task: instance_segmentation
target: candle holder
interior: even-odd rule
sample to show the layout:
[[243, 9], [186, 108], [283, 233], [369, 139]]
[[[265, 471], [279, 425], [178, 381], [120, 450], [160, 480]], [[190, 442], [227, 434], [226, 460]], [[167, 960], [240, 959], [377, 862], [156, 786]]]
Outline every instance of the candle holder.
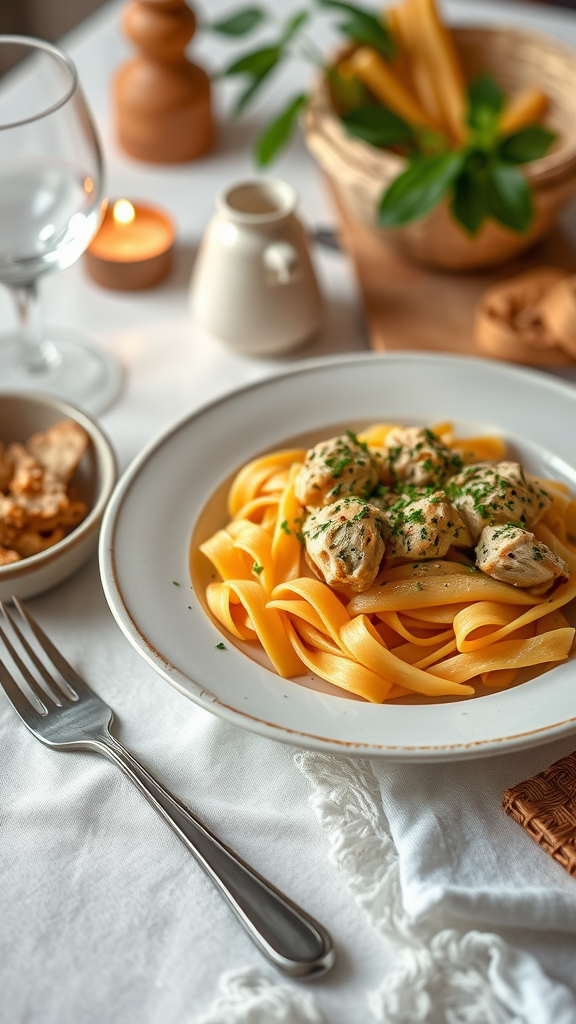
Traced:
[[100, 229], [86, 251], [85, 258], [89, 274], [99, 285], [116, 290], [142, 290], [158, 284], [170, 270], [174, 230], [171, 219], [161, 210], [140, 202], [121, 199], [108, 208]]
[[126, 9], [123, 19], [124, 30], [142, 52], [121, 67], [114, 80], [114, 98], [119, 139], [121, 145], [128, 154], [141, 160], [163, 163], [177, 163], [195, 159], [206, 153], [213, 145], [214, 135], [209, 77], [204, 70], [187, 59], [184, 52], [196, 29], [196, 16], [183, 0], [135, 0]]

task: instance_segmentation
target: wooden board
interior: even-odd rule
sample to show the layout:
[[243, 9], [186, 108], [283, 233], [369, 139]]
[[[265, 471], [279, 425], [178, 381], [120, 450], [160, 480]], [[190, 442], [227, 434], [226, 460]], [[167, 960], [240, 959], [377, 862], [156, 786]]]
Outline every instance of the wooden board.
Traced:
[[490, 271], [454, 273], [436, 271], [405, 261], [391, 246], [351, 218], [333, 192], [340, 228], [340, 241], [352, 260], [362, 295], [371, 345], [375, 350], [435, 350], [473, 355], [483, 355], [475, 342], [473, 332], [475, 307], [484, 289], [496, 281], [511, 277], [534, 266], [543, 265], [557, 266], [571, 273], [576, 273], [576, 253], [559, 227], [545, 240], [524, 256]]

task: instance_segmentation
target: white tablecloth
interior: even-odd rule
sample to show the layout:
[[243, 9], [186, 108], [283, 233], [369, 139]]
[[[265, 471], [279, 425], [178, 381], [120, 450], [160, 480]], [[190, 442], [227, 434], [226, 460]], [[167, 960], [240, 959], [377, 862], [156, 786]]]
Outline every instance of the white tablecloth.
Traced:
[[[240, 976], [244, 986], [279, 982], [188, 853], [119, 772], [95, 755], [55, 753], [43, 747], [25, 731], [4, 699], [0, 699], [0, 858], [0, 1019], [3, 1024], [181, 1024], [208, 1013], [224, 971], [248, 968], [260, 973]], [[326, 821], [316, 817], [309, 803], [310, 784], [294, 763], [294, 750], [228, 726], [198, 708], [154, 674], [119, 632], [105, 604], [95, 558], [71, 580], [31, 603], [31, 608], [71, 661], [116, 711], [116, 734], [169, 787], [262, 873], [318, 917], [331, 931], [338, 948], [338, 966], [312, 990], [316, 1008], [295, 1006], [295, 1019], [345, 1024], [371, 1020], [365, 997], [396, 967], [396, 947], [368, 923], [336, 861], [329, 861]], [[113, 3], [79, 28], [65, 44], [76, 63], [103, 138], [111, 195], [144, 198], [164, 205], [177, 220], [179, 241], [174, 272], [159, 288], [135, 295], [104, 291], [88, 280], [81, 262], [43, 281], [46, 321], [87, 331], [119, 356], [127, 372], [121, 400], [101, 418], [124, 468], [145, 442], [173, 418], [232, 387], [270, 373], [287, 361], [241, 359], [195, 330], [188, 312], [186, 290], [195, 251], [213, 208], [215, 193], [232, 181], [254, 174], [248, 147], [272, 102], [266, 99], [240, 124], [221, 124], [219, 146], [206, 160], [186, 166], [154, 167], [131, 161], [116, 148], [109, 99], [110, 75], [130, 50], [117, 27], [120, 7]], [[367, 347], [355, 285], [344, 256], [317, 250], [317, 265], [327, 302], [327, 322], [321, 337], [295, 358]], [[449, 9], [460, 21], [520, 21], [542, 27], [576, 45], [576, 16], [551, 9], [461, 1]], [[310, 226], [329, 224], [332, 218], [318, 172], [298, 140], [273, 170], [300, 190], [302, 216]], [[199, 37], [196, 50], [213, 67], [227, 49]], [[0, 295], [0, 324], [13, 322], [8, 296]], [[290, 83], [288, 70], [273, 89], [277, 100]], [[205, 5], [211, 16], [232, 5], [213, 0]], [[250, 1020], [274, 1020], [271, 1008]], [[541, 749], [533, 763], [538, 769], [547, 762]], [[215, 1019], [234, 1020], [231, 1008]], [[277, 2], [278, 11], [297, 6]], [[553, 956], [545, 969], [555, 972]]]

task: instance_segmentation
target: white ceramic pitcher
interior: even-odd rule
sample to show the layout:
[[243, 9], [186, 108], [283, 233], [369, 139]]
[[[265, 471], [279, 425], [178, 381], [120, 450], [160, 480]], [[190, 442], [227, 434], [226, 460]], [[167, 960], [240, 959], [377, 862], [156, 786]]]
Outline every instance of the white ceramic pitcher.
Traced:
[[217, 198], [217, 211], [205, 233], [194, 268], [190, 290], [191, 309], [196, 322], [227, 343], [238, 352], [254, 355], [274, 355], [298, 346], [318, 330], [322, 319], [322, 300], [308, 250], [306, 234], [294, 212], [297, 202], [296, 191], [284, 181], [265, 179], [235, 184]]

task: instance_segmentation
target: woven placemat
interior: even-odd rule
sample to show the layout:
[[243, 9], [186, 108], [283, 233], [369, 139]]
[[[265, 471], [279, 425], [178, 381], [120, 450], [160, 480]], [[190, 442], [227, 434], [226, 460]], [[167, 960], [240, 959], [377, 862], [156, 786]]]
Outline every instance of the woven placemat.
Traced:
[[576, 751], [557, 761], [537, 775], [505, 791], [503, 798], [503, 809], [548, 853], [576, 879]]

